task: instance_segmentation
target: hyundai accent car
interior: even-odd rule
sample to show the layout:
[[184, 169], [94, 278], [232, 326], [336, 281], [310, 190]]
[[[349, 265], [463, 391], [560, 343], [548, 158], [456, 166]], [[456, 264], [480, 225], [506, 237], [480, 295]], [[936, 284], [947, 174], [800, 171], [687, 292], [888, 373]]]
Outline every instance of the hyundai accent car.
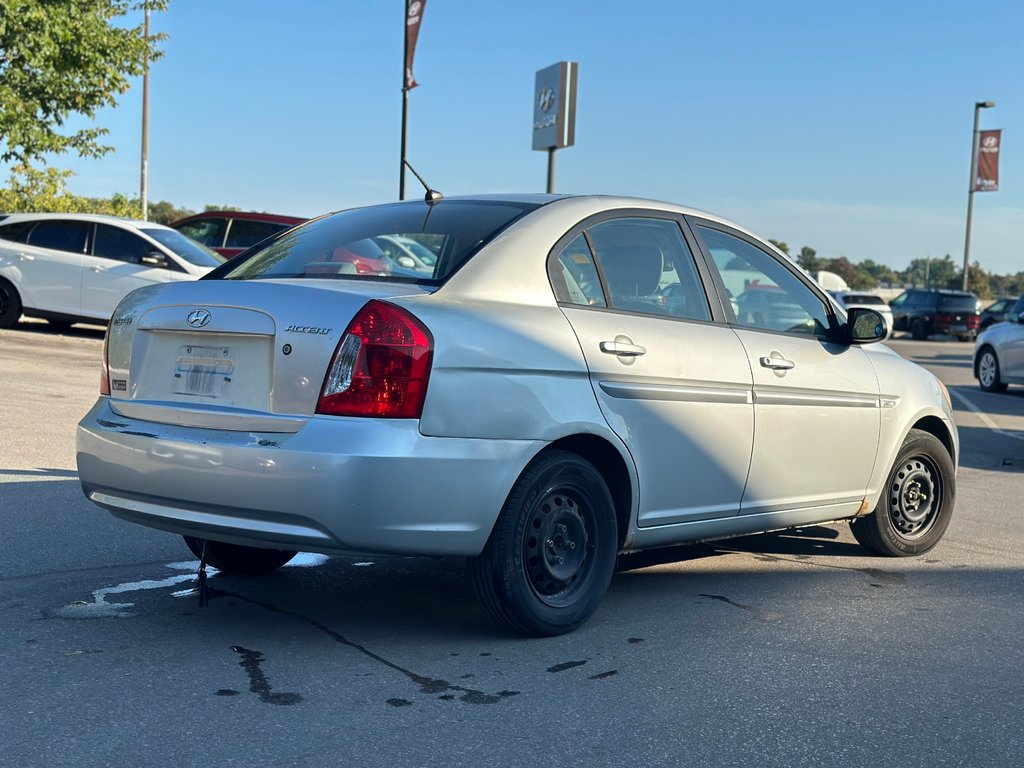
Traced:
[[1006, 390], [1009, 384], [1024, 385], [1024, 298], [1021, 298], [1007, 315], [1005, 321], [992, 325], [981, 334], [976, 341], [973, 370], [982, 390], [992, 392], [1001, 392]]
[[[572, 631], [595, 612], [612, 579], [617, 553], [847, 519], [857, 540], [871, 552], [892, 556], [918, 555], [938, 544], [953, 514], [958, 439], [947, 392], [934, 376], [875, 342], [886, 334], [881, 316], [866, 308], [843, 313], [798, 267], [749, 231], [718, 217], [676, 205], [621, 197], [545, 195], [461, 198], [391, 204], [344, 211], [303, 224], [191, 284], [136, 290], [117, 308], [106, 338], [99, 400], [77, 427], [77, 460], [83, 491], [93, 502], [126, 520], [183, 535], [192, 550], [218, 569], [242, 574], [271, 571], [300, 551], [468, 557], [471, 581], [489, 615], [507, 628], [533, 636]], [[430, 241], [438, 256], [430, 274], [360, 274], [335, 254], [353, 243], [386, 236]], [[756, 283], [802, 311], [783, 326], [753, 313], [737, 314], [730, 299]]]
[[0, 328], [13, 327], [22, 315], [43, 318], [54, 324], [67, 325], [77, 322], [107, 322], [119, 301], [136, 288], [152, 284], [195, 280], [223, 262], [216, 255], [172, 229], [158, 224], [100, 215], [35, 213], [6, 215], [0, 223]]

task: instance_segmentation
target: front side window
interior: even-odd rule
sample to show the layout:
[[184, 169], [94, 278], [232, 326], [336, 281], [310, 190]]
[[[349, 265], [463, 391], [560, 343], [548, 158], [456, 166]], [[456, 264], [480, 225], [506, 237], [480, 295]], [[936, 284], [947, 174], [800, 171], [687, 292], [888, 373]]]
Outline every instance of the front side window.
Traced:
[[713, 228], [697, 225], [697, 230], [712, 258], [726, 289], [739, 326], [769, 331], [806, 334], [827, 339], [830, 322], [826, 306], [810, 288], [776, 258], [745, 240]]
[[223, 246], [227, 220], [223, 218], [205, 218], [184, 223], [175, 227], [179, 232], [209, 248], [219, 248]]
[[39, 247], [79, 254], [84, 253], [86, 240], [87, 230], [90, 225], [84, 222], [63, 220], [47, 220], [41, 222], [33, 229], [28, 238], [28, 244]]
[[104, 224], [97, 224], [93, 252], [94, 256], [135, 264], [140, 264], [143, 256], [152, 249], [151, 245], [133, 233], [120, 228]]

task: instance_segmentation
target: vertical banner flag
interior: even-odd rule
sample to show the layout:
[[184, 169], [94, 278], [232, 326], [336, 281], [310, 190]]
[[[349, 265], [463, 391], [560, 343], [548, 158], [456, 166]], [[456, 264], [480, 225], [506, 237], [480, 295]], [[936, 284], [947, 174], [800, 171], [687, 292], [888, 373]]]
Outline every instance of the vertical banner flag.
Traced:
[[1001, 140], [1001, 130], [988, 130], [979, 132], [977, 172], [973, 191], [997, 191], [999, 179], [998, 166], [999, 151]]
[[405, 61], [405, 89], [410, 90], [418, 85], [414, 78], [413, 71], [413, 64], [420, 25], [427, 0], [406, 0], [406, 8]]

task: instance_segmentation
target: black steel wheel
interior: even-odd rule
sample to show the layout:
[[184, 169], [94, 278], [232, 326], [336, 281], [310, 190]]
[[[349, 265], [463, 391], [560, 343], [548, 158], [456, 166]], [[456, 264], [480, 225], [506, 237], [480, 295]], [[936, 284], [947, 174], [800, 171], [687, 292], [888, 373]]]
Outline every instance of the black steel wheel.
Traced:
[[926, 327], [924, 321], [920, 319], [915, 319], [911, 324], [911, 335], [914, 340], [925, 340], [928, 336]]
[[22, 303], [17, 290], [10, 282], [0, 277], [0, 328], [10, 328], [16, 325], [21, 317], [22, 309]]
[[553, 450], [532, 461], [512, 489], [482, 554], [470, 560], [470, 573], [476, 593], [489, 614], [501, 625], [527, 635], [548, 636], [569, 632], [581, 625], [595, 612], [611, 581], [618, 547], [615, 508], [606, 484], [594, 466], [574, 453]]
[[[262, 575], [270, 573], [290, 561], [298, 553], [295, 551], [257, 548], [209, 540], [206, 540], [206, 563], [220, 571], [242, 575]], [[204, 540], [188, 536], [182, 536], [191, 553], [198, 558], [202, 558]]]
[[994, 350], [987, 346], [982, 348], [977, 361], [977, 375], [981, 389], [990, 392], [1001, 392], [1007, 390], [1007, 384], [1001, 380], [999, 363]]
[[955, 479], [953, 463], [944, 445], [932, 434], [918, 430], [911, 430], [889, 475], [886, 486], [875, 510], [868, 516], [851, 520], [851, 529], [858, 542], [875, 553], [890, 556], [911, 556], [923, 553], [934, 547], [942, 537], [951, 519], [955, 496]]

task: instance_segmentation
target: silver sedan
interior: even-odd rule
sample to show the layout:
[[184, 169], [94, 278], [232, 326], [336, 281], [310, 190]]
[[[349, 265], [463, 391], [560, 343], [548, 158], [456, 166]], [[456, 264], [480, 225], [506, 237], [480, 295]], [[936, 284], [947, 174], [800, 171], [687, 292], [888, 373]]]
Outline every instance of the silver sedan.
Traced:
[[[620, 552], [847, 519], [861, 545], [883, 556], [925, 553], [939, 541], [952, 517], [958, 444], [948, 393], [935, 377], [876, 343], [887, 331], [881, 316], [869, 309], [840, 310], [802, 271], [757, 236], [716, 216], [675, 205], [617, 197], [504, 196], [407, 202], [344, 211], [306, 223], [194, 283], [144, 288], [129, 295], [114, 312], [105, 346], [100, 398], [78, 427], [78, 466], [86, 497], [124, 519], [183, 535], [192, 551], [219, 569], [243, 574], [271, 571], [300, 551], [465, 556], [480, 601], [497, 622], [522, 634], [551, 635], [570, 631], [592, 616], [609, 585]], [[432, 272], [356, 273], [347, 255], [381, 236], [414, 240], [435, 256]], [[784, 320], [732, 299], [760, 292], [787, 306]]]

